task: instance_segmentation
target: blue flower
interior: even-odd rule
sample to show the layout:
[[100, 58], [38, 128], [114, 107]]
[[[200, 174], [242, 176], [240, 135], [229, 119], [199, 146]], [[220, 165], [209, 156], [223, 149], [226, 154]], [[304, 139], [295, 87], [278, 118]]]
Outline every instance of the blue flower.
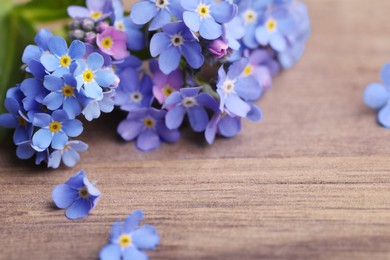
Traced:
[[198, 87], [194, 88], [182, 88], [179, 92], [175, 92], [170, 95], [166, 100], [163, 107], [168, 107], [169, 109], [166, 116], [166, 124], [169, 129], [175, 129], [179, 128], [183, 121], [184, 115], [188, 113], [188, 118], [192, 129], [196, 132], [202, 132], [206, 127], [209, 121], [208, 115], [204, 107], [207, 107], [214, 110], [218, 109], [218, 105], [215, 99], [210, 95], [206, 93], [198, 93], [203, 87]]
[[138, 227], [144, 216], [143, 210], [136, 210], [127, 217], [124, 222], [116, 222], [112, 227], [110, 235], [109, 243], [102, 248], [99, 254], [99, 258], [102, 260], [119, 260], [123, 259], [142, 260], [148, 259], [148, 256], [143, 251], [155, 249], [160, 241], [156, 228], [150, 225], [145, 225]]
[[88, 121], [91, 121], [100, 117], [102, 111], [104, 113], [109, 113], [113, 111], [114, 107], [114, 103], [113, 96], [115, 95], [115, 91], [114, 89], [110, 89], [110, 90], [103, 93], [103, 98], [99, 99], [92, 100], [90, 99], [86, 99], [86, 104], [83, 110], [82, 109], [82, 113]]
[[48, 42], [51, 37], [53, 37], [53, 35], [49, 30], [45, 29], [40, 29], [42, 30], [39, 30], [34, 40], [38, 44], [36, 45], [28, 45], [25, 49], [22, 58], [23, 63], [28, 64], [33, 60], [40, 62], [40, 59], [43, 52], [48, 51], [49, 51]]
[[208, 40], [213, 40], [219, 38], [223, 33], [223, 28], [222, 24], [230, 22], [235, 16], [237, 12], [237, 6], [226, 1], [215, 2], [212, 0], [181, 0], [181, 4], [185, 10], [183, 14], [183, 19], [185, 24], [194, 32], [199, 32], [202, 37]]
[[33, 121], [33, 125], [41, 128], [33, 135], [32, 141], [33, 145], [40, 149], [44, 150], [50, 146], [54, 149], [63, 149], [67, 143], [69, 138], [67, 137], [76, 137], [82, 133], [83, 129], [82, 124], [79, 120], [75, 119], [70, 119], [67, 113], [63, 110], [56, 110], [51, 115], [43, 113], [38, 113], [34, 115]]
[[9, 113], [5, 113], [0, 115], [0, 126], [7, 128], [15, 128], [13, 139], [14, 143], [17, 144], [29, 140], [31, 136], [33, 131], [33, 127], [30, 120], [24, 113], [25, 113], [21, 107], [18, 101], [8, 96], [5, 100], [4, 105]]
[[369, 85], [366, 89], [364, 93], [364, 101], [367, 106], [376, 110], [379, 110], [378, 115], [378, 120], [380, 124], [387, 128], [390, 128], [390, 69], [390, 63], [388, 63], [383, 66], [381, 73], [381, 77], [384, 85], [378, 83], [374, 83]]
[[278, 7], [280, 8], [275, 8], [264, 16], [262, 23], [256, 30], [255, 35], [256, 39], [260, 45], [265, 46], [269, 45], [275, 50], [279, 52], [284, 51], [287, 47], [288, 42], [286, 36], [290, 32], [292, 27], [292, 22], [288, 10], [284, 7]]
[[71, 177], [68, 181], [55, 187], [52, 193], [52, 198], [57, 207], [62, 209], [66, 209], [65, 214], [67, 218], [72, 220], [84, 217], [95, 207], [102, 193], [87, 179], [85, 171], [82, 170], [75, 175]]
[[147, 23], [151, 21], [149, 28], [150, 31], [158, 29], [171, 22], [175, 18], [181, 19], [183, 10], [180, 4], [180, 0], [158, 0], [160, 1], [152, 0], [144, 0], [136, 3], [132, 6], [131, 11], [130, 17], [133, 22], [138, 25], [142, 25]]
[[159, 32], [154, 35], [151, 40], [150, 49], [151, 54], [154, 58], [160, 55], [158, 60], [159, 66], [162, 72], [168, 75], [176, 69], [178, 68], [182, 53], [188, 63], [192, 68], [197, 69], [201, 67], [204, 61], [204, 58], [202, 54], [202, 48], [187, 27], [181, 22], [175, 22], [165, 25], [163, 28], [163, 32]]
[[84, 152], [88, 149], [88, 145], [81, 141], [73, 140], [68, 142], [62, 150], [56, 150], [51, 153], [48, 159], [48, 167], [54, 168], [58, 168], [62, 160], [63, 163], [68, 167], [74, 167], [80, 160], [79, 152]]
[[86, 2], [87, 8], [80, 6], [71, 6], [67, 9], [69, 16], [73, 18], [74, 19], [86, 18], [90, 18], [96, 22], [101, 21], [108, 17], [110, 14], [110, 1], [106, 0], [87, 0]]
[[145, 46], [145, 34], [141, 30], [142, 26], [134, 24], [131, 20], [129, 16], [124, 17], [124, 12], [123, 5], [121, 0], [114, 0], [112, 1], [114, 16], [114, 25], [115, 29], [125, 32], [128, 36], [127, 47], [131, 50], [142, 50]]
[[35, 164], [38, 165], [42, 163], [43, 161], [47, 161], [49, 156], [49, 150], [47, 149], [37, 149], [32, 145], [31, 140], [27, 140], [29, 141], [22, 142], [17, 144], [17, 147], [16, 154], [19, 159], [26, 160], [31, 158], [35, 155], [36, 155]]
[[137, 148], [143, 151], [150, 151], [156, 149], [160, 146], [161, 141], [170, 142], [170, 143], [175, 142], [180, 138], [180, 132], [177, 130], [171, 130], [166, 127], [165, 122], [166, 111], [162, 110], [158, 110], [153, 108], [146, 109], [142, 109], [130, 112], [125, 120], [120, 123], [117, 130], [120, 135], [124, 140], [129, 141], [136, 139], [136, 144]]
[[116, 89], [117, 93], [115, 97], [115, 105], [119, 105], [122, 110], [129, 111], [135, 110], [141, 108], [145, 108], [150, 106], [153, 96], [153, 83], [151, 79], [148, 75], [144, 74], [141, 79], [139, 72], [134, 69], [130, 67], [125, 70], [119, 75], [121, 80], [118, 88]]
[[253, 101], [257, 99], [261, 96], [261, 88], [256, 79], [252, 76], [243, 76], [244, 70], [248, 64], [248, 59], [244, 58], [233, 63], [229, 68], [227, 74], [222, 65], [218, 72], [219, 77], [217, 85], [217, 92], [220, 98], [220, 109], [222, 112], [226, 110], [233, 115], [240, 117], [246, 117], [251, 120], [256, 121], [260, 120], [260, 110], [256, 111], [256, 106], [247, 101]]
[[68, 73], [73, 72], [72, 66], [73, 68], [75, 65], [75, 60], [83, 57], [85, 53], [86, 49], [84, 43], [77, 40], [73, 41], [68, 49], [66, 41], [62, 37], [56, 36], [52, 36], [48, 41], [48, 48], [52, 52], [47, 54], [43, 54], [40, 59], [41, 62], [48, 72], [50, 72], [56, 76], [61, 76]]
[[25, 109], [29, 111], [33, 110], [36, 106], [42, 104], [42, 103], [44, 99], [50, 92], [45, 88], [44, 88], [42, 80], [35, 78], [28, 78], [24, 80], [23, 81], [20, 86], [20, 89], [26, 97], [23, 100], [23, 104]]
[[219, 111], [215, 113], [215, 114], [212, 118], [208, 124], [206, 129], [205, 134], [206, 141], [211, 145], [214, 141], [217, 133], [218, 133], [223, 136], [229, 138], [236, 136], [240, 131], [241, 129], [241, 118], [233, 115], [228, 115], [230, 114], [226, 112], [222, 113]]
[[103, 98], [103, 88], [107, 88], [115, 83], [115, 77], [112, 71], [102, 68], [104, 61], [103, 57], [97, 53], [93, 53], [88, 56], [87, 61], [83, 60], [77, 60], [77, 68], [74, 73], [75, 77], [77, 81], [77, 90], [79, 91], [83, 87], [85, 94], [88, 98], [95, 99], [99, 99]]
[[53, 111], [61, 108], [66, 111], [70, 118], [74, 118], [81, 113], [81, 106], [77, 96], [77, 82], [71, 74], [66, 74], [61, 78], [55, 76], [49, 75], [45, 76], [44, 84], [45, 88], [51, 91], [43, 100], [42, 103], [44, 105], [49, 109]]

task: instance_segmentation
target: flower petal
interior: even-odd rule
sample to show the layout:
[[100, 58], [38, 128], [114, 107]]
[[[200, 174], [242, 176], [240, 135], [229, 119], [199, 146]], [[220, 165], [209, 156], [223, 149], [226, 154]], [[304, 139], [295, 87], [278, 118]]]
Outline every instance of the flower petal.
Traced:
[[166, 33], [160, 32], [155, 34], [154, 34], [151, 40], [150, 47], [150, 52], [152, 56], [152, 57], [156, 57], [166, 50], [171, 43], [171, 41], [169, 37]]
[[53, 137], [51, 133], [48, 129], [39, 129], [34, 135], [32, 139], [32, 142], [34, 146], [36, 146], [41, 149], [45, 149], [48, 148], [51, 142]]
[[154, 4], [149, 1], [142, 1], [144, 2], [139, 2], [134, 4], [131, 9], [130, 19], [136, 24], [141, 25], [145, 24], [151, 20], [157, 13], [158, 10], [155, 4]]
[[[197, 32], [199, 31], [201, 24], [200, 16], [194, 12], [186, 11], [183, 14], [183, 20], [184, 22], [192, 31]], [[190, 2], [191, 1], [185, 0], [186, 2]]]
[[194, 106], [188, 109], [188, 116], [192, 129], [196, 132], [201, 132], [205, 130], [207, 125], [209, 121], [208, 115], [204, 108], [199, 106]]
[[147, 255], [143, 252], [139, 251], [137, 248], [133, 247], [127, 247], [123, 252], [123, 260], [147, 260], [149, 259]]
[[99, 259], [102, 260], [120, 260], [121, 258], [121, 249], [119, 245], [113, 244], [108, 244], [104, 246], [99, 253]]
[[143, 151], [151, 151], [157, 149], [160, 145], [160, 139], [156, 132], [151, 129], [147, 129], [139, 135], [136, 141], [136, 144], [137, 148]]
[[207, 18], [205, 19], [204, 19], [200, 26], [199, 31], [200, 35], [204, 38], [208, 40], [212, 40], [216, 39], [222, 35], [223, 31], [222, 25], [221, 25], [217, 23], [211, 18]]
[[48, 46], [49, 50], [54, 54], [58, 56], [62, 56], [66, 54], [67, 54], [68, 50], [67, 44], [64, 38], [63, 38], [59, 36], [54, 36], [49, 39]]
[[66, 211], [65, 213], [66, 217], [72, 220], [80, 218], [87, 216], [92, 208], [91, 202], [89, 200], [85, 199], [79, 199], [74, 202], [71, 205]]
[[181, 55], [179, 49], [176, 47], [170, 47], [163, 52], [162, 52], [160, 56], [158, 61], [161, 71], [167, 75], [171, 73], [173, 71], [178, 68], [180, 60]]
[[64, 133], [62, 132], [58, 132], [54, 134], [52, 141], [51, 147], [54, 149], [60, 150], [64, 149], [64, 148], [68, 141], [68, 136]]
[[123, 120], [118, 126], [117, 131], [120, 136], [126, 141], [130, 141], [137, 137], [141, 132], [143, 128], [144, 124], [141, 122], [130, 120]]
[[136, 247], [141, 250], [151, 250], [156, 248], [156, 247], [159, 243], [160, 239], [158, 234], [156, 228], [150, 225], [143, 225], [135, 231], [133, 232], [132, 236], [133, 242]]
[[73, 60], [76, 59], [82, 58], [85, 54], [86, 50], [85, 44], [82, 42], [78, 40], [76, 40], [72, 42], [69, 48], [69, 55]]
[[144, 217], [144, 212], [141, 210], [135, 210], [126, 218], [124, 224], [123, 229], [125, 233], [129, 233], [131, 232], [137, 227]]
[[71, 137], [75, 137], [79, 136], [82, 132], [83, 130], [83, 126], [80, 120], [74, 119], [75, 120], [70, 120], [64, 123], [63, 124], [62, 126], [64, 131], [67, 135]]
[[365, 104], [371, 108], [375, 109], [379, 109], [386, 105], [390, 98], [390, 94], [388, 90], [383, 86], [382, 85], [377, 83], [373, 83], [366, 88], [364, 92], [364, 100]]
[[78, 191], [66, 184], [60, 184], [54, 188], [52, 194], [52, 198], [54, 202], [58, 208], [68, 208], [78, 197]]
[[186, 110], [182, 105], [178, 105], [169, 110], [166, 115], [165, 122], [168, 129], [176, 129], [180, 127], [183, 121]]

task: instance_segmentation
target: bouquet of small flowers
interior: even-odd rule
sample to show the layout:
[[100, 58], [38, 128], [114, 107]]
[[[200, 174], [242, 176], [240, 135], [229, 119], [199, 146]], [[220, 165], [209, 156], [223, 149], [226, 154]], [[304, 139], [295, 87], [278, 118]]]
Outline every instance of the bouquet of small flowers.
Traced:
[[72, 168], [80, 159], [79, 152], [85, 151], [88, 146], [84, 142], [75, 140], [83, 131], [82, 123], [78, 118], [82, 117], [89, 121], [99, 118], [100, 114], [112, 112], [115, 106], [129, 114], [118, 126], [117, 131], [125, 141], [134, 141], [140, 151], [150, 151], [158, 148], [161, 142], [173, 143], [179, 139], [181, 126], [187, 123], [194, 132], [203, 132], [207, 142], [212, 144], [217, 135], [228, 138], [233, 137], [241, 131], [241, 120], [246, 119], [256, 122], [262, 118], [261, 110], [255, 103], [271, 87], [272, 78], [282, 70], [292, 67], [301, 56], [310, 33], [310, 23], [306, 6], [297, 0], [227, 0], [223, 1], [205, 0], [140, 0], [133, 5], [129, 13], [125, 11], [121, 0], [86, 0], [86, 7], [70, 6], [67, 11], [72, 20], [69, 26], [69, 48], [66, 40], [44, 29], [39, 31], [35, 39], [36, 45], [27, 46], [22, 57], [28, 77], [24, 81], [7, 92], [5, 103], [8, 113], [0, 115], [0, 126], [14, 128], [14, 142], [17, 146], [17, 156], [22, 159], [36, 158], [37, 165], [46, 160], [49, 167], [56, 168], [62, 163]]

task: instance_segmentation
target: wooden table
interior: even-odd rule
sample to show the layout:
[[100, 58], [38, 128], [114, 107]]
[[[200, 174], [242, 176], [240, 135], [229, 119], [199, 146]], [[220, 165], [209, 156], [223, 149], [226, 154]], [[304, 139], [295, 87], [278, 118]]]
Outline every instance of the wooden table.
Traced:
[[[390, 0], [307, 0], [313, 24], [313, 33], [304, 57], [295, 68], [284, 73], [274, 81], [273, 87], [259, 103], [264, 113], [264, 120], [260, 124], [244, 123], [242, 134], [231, 140], [218, 139], [213, 146], [206, 145], [200, 138], [186, 131], [181, 141], [174, 145], [164, 144], [158, 151], [150, 153], [137, 152], [132, 143], [123, 143], [114, 132], [122, 114], [109, 115], [94, 123], [87, 125], [82, 139], [89, 143], [90, 149], [82, 157], [82, 162], [73, 169], [47, 170], [16, 159], [11, 142], [0, 144], [0, 259], [94, 259], [107, 240], [111, 224], [138, 208], [143, 209], [146, 215], [145, 223], [155, 224], [161, 236], [161, 243], [157, 250], [149, 253], [152, 259], [258, 259], [262, 258], [339, 259], [345, 258], [368, 259], [390, 259], [390, 131], [376, 125], [376, 114], [362, 104], [362, 92], [368, 83], [378, 81], [381, 66], [390, 59], [390, 24], [389, 20]], [[54, 209], [51, 200], [51, 189], [81, 169], [85, 169], [91, 179], [96, 179], [103, 195], [97, 208], [84, 220], [68, 221], [61, 210]]]

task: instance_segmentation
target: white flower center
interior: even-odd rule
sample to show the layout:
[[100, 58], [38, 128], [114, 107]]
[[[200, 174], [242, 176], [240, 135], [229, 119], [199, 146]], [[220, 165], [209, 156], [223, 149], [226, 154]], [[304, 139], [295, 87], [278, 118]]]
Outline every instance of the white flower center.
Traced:
[[223, 84], [222, 87], [223, 92], [226, 94], [232, 94], [230, 93], [234, 92], [235, 86], [235, 80], [227, 79], [226, 79]]
[[155, 0], [155, 4], [157, 7], [162, 9], [168, 6], [169, 4], [169, 0]]
[[187, 108], [189, 108], [195, 106], [197, 103], [194, 97], [185, 97], [182, 101], [182, 105]]
[[256, 22], [258, 17], [257, 13], [253, 10], [251, 9], [249, 9], [243, 13], [244, 21], [249, 24], [252, 24]]
[[122, 31], [124, 32], [126, 29], [124, 25], [123, 21], [118, 21], [116, 22], [115, 22], [114, 26], [117, 30]]
[[179, 34], [176, 34], [171, 37], [171, 41], [172, 45], [176, 47], [181, 46], [184, 42], [184, 41], [183, 37]]
[[132, 102], [137, 103], [141, 102], [143, 98], [143, 97], [142, 93], [141, 93], [137, 91], [135, 93], [134, 91], [131, 95], [131, 97], [130, 97]]

